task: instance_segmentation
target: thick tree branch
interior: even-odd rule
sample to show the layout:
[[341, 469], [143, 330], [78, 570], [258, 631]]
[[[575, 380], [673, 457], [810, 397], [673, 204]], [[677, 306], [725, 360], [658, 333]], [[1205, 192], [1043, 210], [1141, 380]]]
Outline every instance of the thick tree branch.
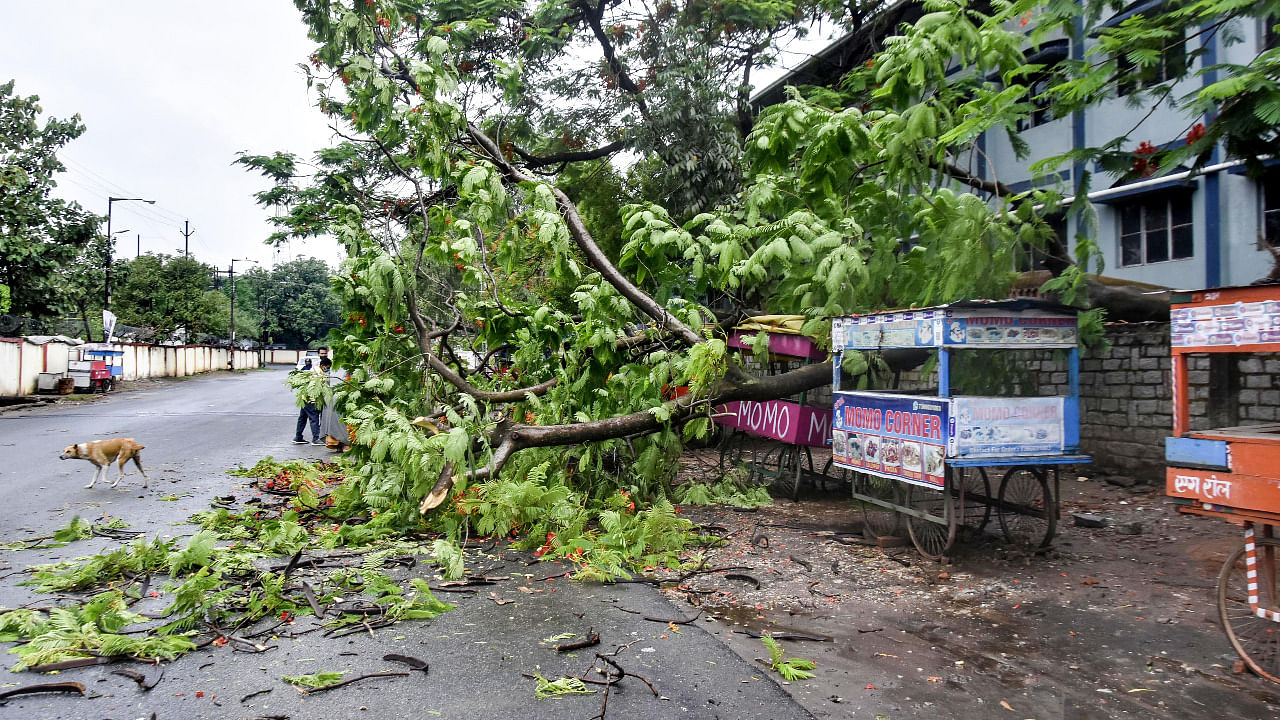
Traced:
[[599, 0], [599, 5], [593, 8], [584, 0], [579, 0], [577, 5], [582, 8], [584, 17], [601, 47], [603, 56], [611, 73], [617, 78], [618, 86], [632, 95], [637, 107], [646, 119], [650, 119], [650, 113], [641, 88], [636, 85], [618, 57], [616, 51], [605, 32], [602, 23], [603, 14], [609, 0]]
[[940, 167], [947, 175], [960, 182], [973, 188], [1004, 198], [1012, 197], [1018, 193], [1007, 186], [994, 180], [987, 180], [973, 175], [961, 168], [951, 163], [945, 163]]
[[544, 156], [536, 156], [516, 146], [511, 146], [512, 151], [524, 161], [525, 166], [532, 169], [558, 164], [587, 161], [607, 157], [631, 146], [631, 141], [625, 140], [619, 140], [604, 146], [589, 150], [556, 153]]
[[[582, 423], [542, 426], [503, 422], [488, 439], [494, 453], [489, 463], [468, 473], [469, 479], [478, 480], [494, 476], [511, 456], [520, 450], [537, 447], [556, 447], [608, 440], [656, 432], [669, 423], [678, 425], [693, 418], [708, 406], [717, 407], [728, 402], [748, 400], [768, 400], [790, 396], [831, 383], [832, 361], [808, 365], [780, 375], [768, 376], [740, 386], [728, 385], [711, 399], [699, 400], [687, 395], [662, 405], [670, 414], [667, 420], [659, 420], [656, 414], [647, 410]], [[437, 506], [443, 501], [454, 481], [453, 468], [449, 465], [421, 506], [422, 513]]]

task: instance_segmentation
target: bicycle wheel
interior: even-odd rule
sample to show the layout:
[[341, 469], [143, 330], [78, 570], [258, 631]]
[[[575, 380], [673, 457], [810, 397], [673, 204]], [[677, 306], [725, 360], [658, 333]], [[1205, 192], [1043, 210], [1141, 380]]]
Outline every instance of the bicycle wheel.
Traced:
[[[1266, 617], [1259, 617], [1250, 602], [1250, 594], [1246, 548], [1243, 544], [1228, 558], [1219, 575], [1218, 584], [1218, 605], [1221, 622], [1231, 644], [1249, 668], [1262, 677], [1280, 684], [1280, 623]], [[1255, 542], [1257, 600], [1261, 608], [1276, 608], [1280, 597], [1280, 582], [1277, 578], [1277, 566], [1280, 562], [1280, 540], [1273, 538], [1257, 538]]]
[[1010, 469], [1001, 480], [998, 498], [998, 520], [1006, 541], [1042, 549], [1050, 544], [1056, 531], [1057, 507], [1044, 475], [1026, 466], [1018, 466]]
[[[888, 508], [860, 500], [866, 533], [873, 539], [895, 536], [900, 532], [900, 515], [897, 510]], [[901, 483], [865, 473], [855, 473], [853, 487], [855, 492], [893, 505], [901, 505]]]
[[914, 510], [926, 513], [943, 522], [908, 515], [907, 525], [910, 538], [920, 554], [930, 560], [941, 561], [951, 549], [957, 533], [959, 515], [956, 511], [963, 503], [963, 489], [958, 487], [954, 493], [950, 488], [938, 490], [908, 484], [906, 492], [906, 506]]

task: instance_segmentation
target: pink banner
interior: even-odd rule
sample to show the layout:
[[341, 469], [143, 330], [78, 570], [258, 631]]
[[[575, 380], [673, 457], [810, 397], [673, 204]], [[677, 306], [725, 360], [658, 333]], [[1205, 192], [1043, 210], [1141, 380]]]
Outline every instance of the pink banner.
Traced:
[[830, 445], [832, 412], [830, 408], [817, 409], [792, 402], [774, 400], [766, 402], [746, 401], [728, 403], [716, 409], [715, 422], [758, 436], [778, 440], [790, 444], [822, 447]]
[[[816, 347], [812, 339], [806, 336], [786, 333], [769, 333], [769, 349], [772, 354], [801, 358], [809, 358], [819, 360], [826, 360], [829, 355], [827, 351]], [[750, 350], [757, 331], [734, 331], [729, 337], [727, 344], [731, 347]]]

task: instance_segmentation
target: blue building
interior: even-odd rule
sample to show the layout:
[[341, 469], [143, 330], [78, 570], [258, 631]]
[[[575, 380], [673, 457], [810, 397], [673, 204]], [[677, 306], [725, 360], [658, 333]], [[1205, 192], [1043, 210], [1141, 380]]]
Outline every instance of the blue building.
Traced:
[[[1160, 65], [1143, 70], [1131, 68], [1132, 82], [1120, 85], [1115, 97], [1065, 117], [1054, 117], [1049, 107], [1042, 107], [1016, 129], [1019, 137], [1031, 148], [1029, 156], [1020, 160], [1004, 130], [985, 132], [969, 165], [978, 176], [1020, 191], [1035, 186], [1055, 186], [1069, 197], [1085, 172], [1092, 174], [1089, 198], [1096, 213], [1095, 241], [1103, 253], [1106, 277], [1173, 288], [1194, 288], [1248, 284], [1267, 275], [1275, 263], [1272, 248], [1280, 249], [1280, 166], [1257, 181], [1246, 176], [1241, 163], [1227, 160], [1218, 150], [1195, 176], [1179, 168], [1167, 168], [1136, 179], [1123, 179], [1098, 167], [1074, 166], [1049, 177], [1033, 177], [1030, 168], [1036, 161], [1074, 149], [1101, 145], [1120, 135], [1130, 135], [1123, 149], [1136, 152], [1135, 163], [1141, 162], [1141, 146], [1160, 148], [1183, 143], [1206, 118], [1192, 117], [1169, 104], [1133, 103], [1129, 94], [1139, 87], [1169, 89], [1169, 98], [1179, 98], [1216, 79], [1189, 75], [1173, 81], [1183, 70], [1223, 63], [1246, 64], [1275, 42], [1270, 23], [1258, 18], [1236, 23], [1229, 29], [1236, 42], [1226, 43], [1224, 32], [1203, 32], [1165, 49]], [[864, 36], [858, 43], [844, 37], [754, 97], [759, 108], [780, 101], [784, 85], [827, 84], [870, 55]], [[1085, 58], [1093, 37], [1077, 42], [1063, 36], [1026, 49], [1029, 62], [1046, 65], [1047, 76], [1056, 62]], [[1139, 13], [1148, 16], [1162, 11], [1166, 0], [1139, 0], [1101, 23], [1099, 30]], [[919, 17], [918, 4], [904, 2], [885, 10], [895, 15], [891, 28]], [[1063, 217], [1054, 226], [1066, 247], [1072, 247], [1078, 220]], [[1020, 270], [1037, 270], [1040, 258], [1027, 255]], [[1041, 77], [1030, 86], [1033, 97], [1048, 77]]]

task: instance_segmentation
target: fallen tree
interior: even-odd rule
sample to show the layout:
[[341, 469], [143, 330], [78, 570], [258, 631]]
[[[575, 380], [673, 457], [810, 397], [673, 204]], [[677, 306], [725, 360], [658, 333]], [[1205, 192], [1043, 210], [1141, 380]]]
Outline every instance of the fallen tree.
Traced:
[[[631, 492], [643, 500], [674, 497], [670, 481], [682, 440], [708, 436], [713, 409], [730, 400], [782, 398], [830, 382], [832, 367], [821, 364], [769, 375], [727, 347], [720, 327], [752, 312], [803, 314], [805, 333], [824, 339], [830, 315], [1006, 294], [1016, 250], [1050, 245], [1045, 217], [1062, 209], [1063, 197], [1052, 189], [1016, 192], [970, 175], [980, 133], [1013, 125], [1032, 112], [1026, 79], [1040, 69], [1025, 56], [1025, 13], [1037, 13], [1032, 42], [1057, 29], [1096, 22], [1103, 4], [996, 4], [980, 12], [959, 3], [936, 2], [835, 89], [799, 94], [744, 123], [742, 84], [812, 17], [841, 17], [851, 6], [604, 2], [459, 4], [297, 1], [318, 48], [306, 69], [342, 142], [317, 155], [310, 178], [291, 154], [240, 157], [276, 182], [259, 200], [283, 210], [275, 240], [331, 233], [351, 257], [334, 283], [349, 312], [333, 343], [336, 364], [351, 370], [349, 380], [333, 392], [298, 381], [305, 393], [329, 395], [351, 425], [356, 467], [346, 500], [418, 523], [418, 513], [456, 539], [513, 527], [568, 527], [547, 541], [561, 555], [579, 550], [587, 520], [561, 501], [601, 503]], [[1082, 234], [1048, 288], [1082, 307], [1110, 297], [1149, 312], [1148, 302], [1101, 288], [1090, 274], [1102, 268], [1094, 240]], [[1100, 101], [1120, 77], [1113, 59], [1072, 69], [1046, 96], [1066, 111]], [[529, 480], [568, 492], [531, 520], [536, 499], [511, 500], [511, 524], [467, 512]], [[1134, 159], [1119, 137], [1107, 147], [1078, 150], [1053, 162]], [[1105, 31], [1104, 38], [1158, 39], [1166, 29], [1153, 21]], [[1206, 4], [1175, 19], [1183, 28], [1205, 22], [1206, 13], [1249, 11]], [[875, 371], [878, 360], [854, 356], [843, 370], [856, 376]], [[1199, 137], [1160, 161], [1200, 158]], [[1222, 142], [1234, 131], [1215, 127], [1206, 135]], [[856, 11], [862, 25], [877, 4]]]

